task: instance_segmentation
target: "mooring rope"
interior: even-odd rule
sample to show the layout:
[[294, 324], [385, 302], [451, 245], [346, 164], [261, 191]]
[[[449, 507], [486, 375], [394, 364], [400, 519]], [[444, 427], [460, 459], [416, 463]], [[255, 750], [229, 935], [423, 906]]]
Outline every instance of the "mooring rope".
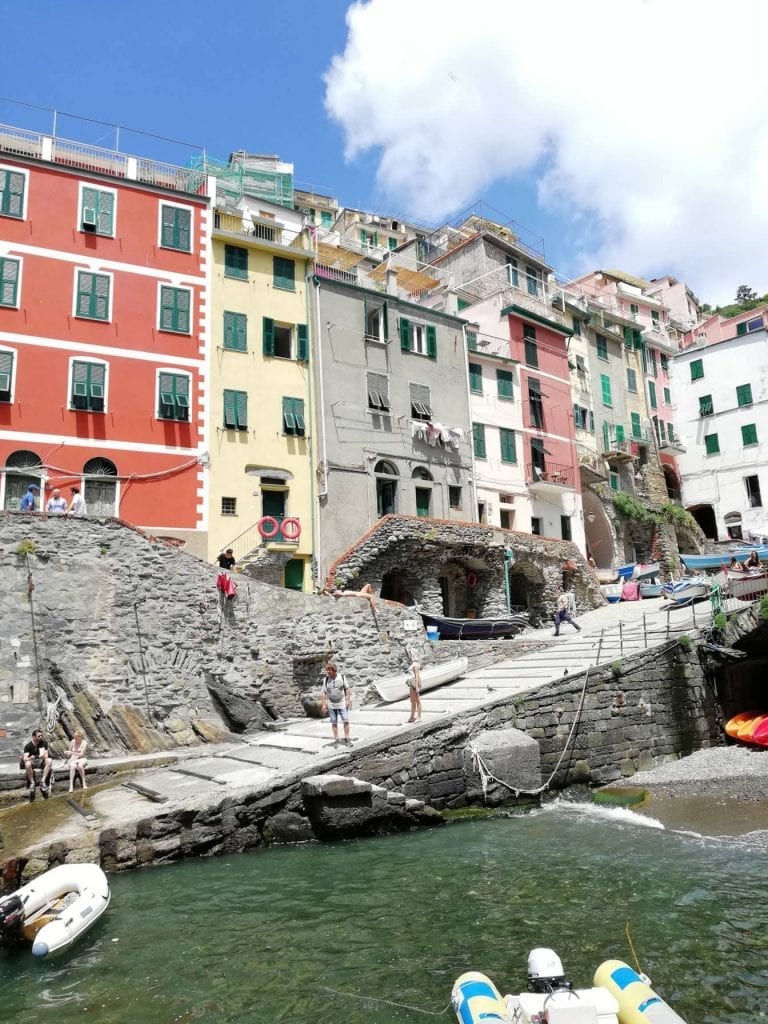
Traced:
[[345, 992], [325, 986], [320, 986], [321, 990], [337, 995], [362, 1001], [382, 1004], [405, 1009], [414, 1012], [434, 1016], [441, 1016], [450, 1010], [452, 1006], [452, 1001], [439, 1011], [430, 1010], [381, 998], [365, 995], [361, 995], [357, 993]]

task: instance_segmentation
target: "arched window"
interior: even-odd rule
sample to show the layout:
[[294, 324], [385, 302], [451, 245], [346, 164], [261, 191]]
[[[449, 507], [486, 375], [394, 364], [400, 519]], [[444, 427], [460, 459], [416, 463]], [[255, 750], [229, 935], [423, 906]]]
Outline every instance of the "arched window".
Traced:
[[418, 466], [413, 469], [412, 478], [422, 480], [433, 481], [433, 475], [424, 467]]
[[26, 450], [17, 450], [9, 455], [6, 461], [5, 474], [4, 502], [3, 506], [5, 510], [20, 510], [21, 501], [30, 484], [35, 484], [39, 489], [36, 501], [36, 508], [42, 497], [42, 463], [40, 458], [35, 452]]
[[397, 469], [392, 463], [382, 459], [375, 465], [374, 470], [376, 478], [377, 515], [381, 516], [396, 513], [397, 481], [398, 473]]
[[87, 461], [83, 468], [84, 483], [83, 494], [88, 516], [107, 517], [116, 515], [117, 501], [117, 467], [111, 460], [98, 457]]

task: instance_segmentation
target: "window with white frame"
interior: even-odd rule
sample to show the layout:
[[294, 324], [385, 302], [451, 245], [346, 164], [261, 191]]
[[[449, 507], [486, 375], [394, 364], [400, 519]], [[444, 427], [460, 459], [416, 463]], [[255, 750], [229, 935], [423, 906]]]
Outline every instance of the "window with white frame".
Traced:
[[73, 359], [70, 363], [70, 408], [74, 410], [104, 413], [106, 406], [106, 390], [107, 364], [100, 361], [81, 360]]
[[0, 216], [22, 219], [26, 217], [26, 207], [28, 176], [27, 172], [14, 167], [0, 166]]
[[192, 211], [189, 207], [167, 203], [160, 203], [160, 246], [185, 252], [192, 252]]
[[116, 194], [115, 190], [99, 188], [91, 185], [81, 184], [79, 206], [78, 229], [82, 231], [110, 237], [115, 235]]
[[21, 260], [9, 257], [0, 257], [0, 306], [18, 308], [19, 304], [21, 272]]
[[158, 325], [159, 330], [168, 332], [186, 334], [191, 334], [191, 314], [192, 294], [190, 289], [165, 285], [159, 285], [159, 302]]
[[9, 403], [13, 401], [14, 379], [14, 371], [16, 359], [16, 351], [9, 349], [0, 349], [0, 403]]
[[189, 374], [169, 371], [159, 371], [157, 376], [158, 398], [158, 418], [168, 420], [189, 421], [190, 415], [190, 405], [191, 379]]
[[109, 321], [111, 316], [111, 295], [112, 275], [105, 273], [95, 273], [91, 271], [76, 270], [75, 317], [105, 321]]

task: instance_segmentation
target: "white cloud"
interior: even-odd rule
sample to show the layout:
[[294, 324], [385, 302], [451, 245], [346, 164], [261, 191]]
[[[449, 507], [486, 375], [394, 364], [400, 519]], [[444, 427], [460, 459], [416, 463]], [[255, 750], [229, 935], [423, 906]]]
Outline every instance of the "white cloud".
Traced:
[[326, 109], [342, 125], [348, 159], [371, 149], [379, 152], [378, 184], [392, 202], [405, 205], [411, 217], [435, 221], [474, 201], [498, 179], [536, 180], [541, 206], [574, 223], [585, 216], [600, 227], [600, 248], [580, 254], [585, 266], [619, 266], [638, 275], [674, 272], [709, 300], [730, 300], [741, 282], [768, 291], [768, 64], [761, 53], [768, 26], [768, 7], [759, 0], [732, 0], [730, 5], [662, 0], [552, 0], [535, 4], [498, 0], [371, 0], [349, 8], [347, 49], [334, 59], [327, 75]]

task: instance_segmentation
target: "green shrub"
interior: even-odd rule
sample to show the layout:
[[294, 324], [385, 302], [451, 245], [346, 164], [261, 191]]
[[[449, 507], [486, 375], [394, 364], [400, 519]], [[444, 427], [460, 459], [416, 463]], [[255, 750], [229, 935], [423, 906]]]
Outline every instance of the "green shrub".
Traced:
[[763, 620], [768, 620], [768, 593], [761, 599], [760, 606], [760, 615]]
[[614, 677], [618, 678], [622, 673], [623, 669], [621, 661], [616, 661], [612, 662], [611, 666], [611, 670]]
[[678, 644], [680, 648], [684, 651], [689, 651], [692, 646], [692, 642], [691, 637], [687, 634], [682, 634], [678, 639]]
[[727, 628], [727, 618], [724, 612], [720, 612], [714, 617], [713, 622], [714, 627], [718, 630], [723, 631]]
[[37, 549], [36, 543], [30, 539], [24, 539], [18, 546], [16, 550], [17, 556], [24, 557], [33, 554]]

